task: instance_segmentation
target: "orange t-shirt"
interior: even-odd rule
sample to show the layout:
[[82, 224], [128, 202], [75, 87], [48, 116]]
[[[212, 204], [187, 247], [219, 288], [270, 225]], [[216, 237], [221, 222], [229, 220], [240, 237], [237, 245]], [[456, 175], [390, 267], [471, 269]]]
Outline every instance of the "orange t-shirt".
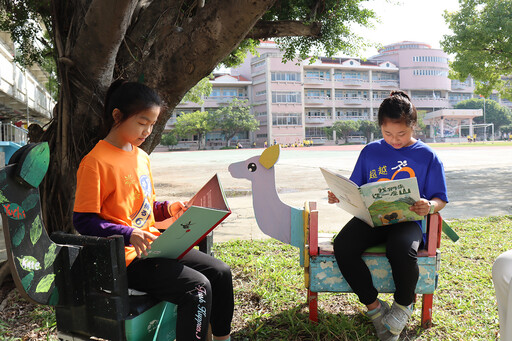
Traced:
[[[144, 151], [134, 146], [132, 151], [124, 151], [101, 139], [92, 150], [81, 161], [77, 174], [77, 185], [74, 208], [74, 212], [87, 213], [96, 213], [103, 219], [118, 224], [129, 226], [151, 232], [155, 235], [161, 234], [154, 226], [153, 204], [155, 199], [155, 195], [149, 157]], [[126, 246], [125, 251], [126, 266], [137, 256], [133, 246]]]

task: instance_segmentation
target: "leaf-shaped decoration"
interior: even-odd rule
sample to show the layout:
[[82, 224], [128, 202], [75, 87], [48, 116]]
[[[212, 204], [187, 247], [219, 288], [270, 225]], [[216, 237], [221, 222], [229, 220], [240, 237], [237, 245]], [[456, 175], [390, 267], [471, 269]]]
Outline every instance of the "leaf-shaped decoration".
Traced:
[[41, 269], [40, 263], [34, 257], [30, 256], [24, 256], [23, 258], [17, 257], [17, 258], [19, 262], [20, 266], [23, 270], [31, 272], [32, 271]]
[[39, 215], [37, 215], [32, 224], [30, 231], [30, 238], [33, 245], [35, 245], [37, 241], [38, 241], [42, 233], [42, 224]]
[[26, 292], [27, 290], [27, 293], [31, 286], [33, 278], [34, 278], [34, 272], [29, 272], [21, 281], [22, 285]]
[[48, 299], [48, 304], [54, 306], [58, 304], [59, 300], [59, 294], [57, 286], [56, 285], [52, 291], [52, 293], [50, 296], [49, 301]]
[[16, 173], [28, 184], [35, 188], [37, 188], [41, 182], [47, 172], [49, 163], [50, 155], [48, 143], [44, 142], [39, 144], [31, 149], [25, 158], [22, 164], [19, 164]]
[[51, 264], [52, 265], [55, 259], [57, 254], [56, 249], [57, 249], [57, 245], [54, 243], [52, 243], [49, 248], [44, 257], [44, 269], [48, 268]]
[[2, 205], [7, 216], [12, 219], [16, 220], [20, 220], [25, 219], [25, 213], [22, 207], [15, 203], [3, 203]]
[[12, 243], [13, 247], [16, 247], [20, 245], [23, 240], [25, 236], [25, 228], [24, 224], [20, 224], [17, 229], [12, 238]]
[[[8, 202], [8, 200], [4, 195], [2, 191], [0, 189], [0, 204]], [[4, 173], [3, 171], [2, 173]]]
[[50, 288], [54, 281], [56, 275], [54, 274], [47, 274], [40, 280], [36, 288], [35, 292], [37, 293], [48, 292]]
[[22, 202], [22, 206], [25, 211], [26, 212], [30, 210], [35, 207], [38, 202], [39, 198], [39, 194], [37, 193], [32, 193]]

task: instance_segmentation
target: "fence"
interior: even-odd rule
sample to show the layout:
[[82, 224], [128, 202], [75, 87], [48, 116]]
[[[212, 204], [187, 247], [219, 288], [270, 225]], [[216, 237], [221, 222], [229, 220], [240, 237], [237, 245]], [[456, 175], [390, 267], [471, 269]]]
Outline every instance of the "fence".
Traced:
[[10, 123], [0, 122], [0, 141], [10, 142], [14, 142], [18, 144], [23, 145], [27, 143], [28, 139], [27, 133], [29, 133], [25, 129], [18, 127]]

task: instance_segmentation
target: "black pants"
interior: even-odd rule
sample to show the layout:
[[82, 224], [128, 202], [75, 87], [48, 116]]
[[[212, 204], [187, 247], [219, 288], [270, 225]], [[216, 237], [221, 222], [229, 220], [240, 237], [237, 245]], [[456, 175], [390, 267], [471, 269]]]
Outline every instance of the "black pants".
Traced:
[[221, 261], [192, 248], [181, 260], [162, 258], [135, 259], [127, 268], [128, 283], [129, 287], [141, 291], [146, 292], [161, 300], [177, 304], [178, 308], [177, 327], [177, 340], [206, 340], [209, 322], [211, 325], [213, 335], [221, 336], [230, 334], [231, 323], [234, 307], [233, 289], [231, 271], [228, 265]]
[[369, 247], [384, 243], [386, 244], [386, 255], [390, 263], [396, 290], [393, 297], [397, 303], [407, 306], [413, 302], [415, 288], [418, 280], [419, 272], [417, 262], [417, 252], [422, 240], [422, 230], [416, 222], [407, 222], [377, 227], [372, 227], [357, 218], [353, 218], [344, 227], [335, 239], [334, 244], [335, 257], [342, 274], [352, 289], [356, 293], [363, 304], [368, 305], [374, 302], [377, 298], [378, 293], [373, 284], [371, 275], [367, 266], [361, 258], [363, 252]]

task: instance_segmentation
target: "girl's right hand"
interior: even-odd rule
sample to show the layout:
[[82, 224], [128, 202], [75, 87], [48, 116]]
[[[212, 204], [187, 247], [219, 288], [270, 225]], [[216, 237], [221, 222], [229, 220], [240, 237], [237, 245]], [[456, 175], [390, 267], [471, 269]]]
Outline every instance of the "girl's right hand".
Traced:
[[149, 232], [145, 231], [138, 228], [134, 228], [131, 235], [130, 239], [130, 243], [134, 246], [138, 258], [140, 258], [141, 254], [148, 256], [147, 249], [151, 249], [151, 246], [149, 240], [153, 241], [158, 237]]
[[330, 191], [328, 191], [328, 203], [331, 204], [338, 203], [340, 202], [338, 198]]

